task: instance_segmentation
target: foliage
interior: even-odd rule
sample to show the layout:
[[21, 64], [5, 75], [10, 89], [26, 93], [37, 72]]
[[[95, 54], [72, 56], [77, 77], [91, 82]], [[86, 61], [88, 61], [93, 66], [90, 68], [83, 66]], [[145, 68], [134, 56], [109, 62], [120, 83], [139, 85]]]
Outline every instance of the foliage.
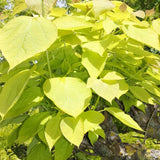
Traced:
[[[21, 125], [13, 131], [8, 139], [10, 144], [17, 143], [23, 143], [29, 140], [31, 141], [28, 147], [28, 160], [33, 159], [43, 159], [50, 160], [52, 155], [56, 159], [64, 160], [70, 157], [74, 148], [79, 147], [84, 137], [87, 133], [92, 145], [97, 141], [99, 136], [105, 139], [105, 134], [100, 125], [105, 118], [102, 112], [107, 111], [126, 125], [140, 131], [143, 131], [137, 123], [126, 113], [122, 110], [117, 102], [118, 99], [124, 107], [127, 113], [133, 104], [144, 111], [144, 107], [140, 107], [146, 103], [152, 105], [160, 103], [160, 90], [158, 87], [160, 84], [160, 56], [145, 50], [145, 46], [160, 50], [159, 32], [160, 24], [160, 19], [148, 22], [144, 20], [142, 22], [137, 18], [133, 9], [121, 2], [117, 1], [96, 0], [80, 3], [70, 3], [73, 9], [67, 12], [63, 9], [59, 8], [52, 8], [55, 1], [44, 0], [41, 5], [41, 0], [33, 1], [16, 0], [14, 6], [20, 13], [28, 7], [34, 12], [33, 16], [16, 16], [19, 14], [13, 11], [14, 18], [7, 23], [0, 31], [0, 47], [3, 57], [0, 66], [0, 99], [1, 97], [0, 108], [1, 122], [2, 126], [12, 123], [18, 118]], [[105, 105], [101, 105], [102, 101]]]

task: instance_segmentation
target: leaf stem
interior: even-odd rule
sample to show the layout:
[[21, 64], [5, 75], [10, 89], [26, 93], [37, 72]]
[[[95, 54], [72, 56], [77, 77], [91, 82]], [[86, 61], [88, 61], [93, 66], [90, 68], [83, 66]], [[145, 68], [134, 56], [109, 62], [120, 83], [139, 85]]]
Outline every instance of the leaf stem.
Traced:
[[51, 79], [52, 75], [50, 64], [49, 59], [48, 50], [46, 50], [47, 63], [48, 66], [49, 76]]
[[42, 0], [41, 6], [42, 4], [41, 8], [42, 6], [42, 16], [45, 17], [44, 4], [44, 0]]

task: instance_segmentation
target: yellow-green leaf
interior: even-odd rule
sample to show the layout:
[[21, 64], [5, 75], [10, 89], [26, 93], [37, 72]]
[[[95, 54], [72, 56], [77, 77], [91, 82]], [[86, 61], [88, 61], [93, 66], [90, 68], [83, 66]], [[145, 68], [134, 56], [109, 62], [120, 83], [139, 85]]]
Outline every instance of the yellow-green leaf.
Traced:
[[67, 77], [63, 77], [65, 78], [54, 78], [46, 80], [43, 87], [45, 95], [53, 101], [57, 107], [66, 113], [74, 117], [76, 117], [82, 113], [89, 104], [91, 97], [91, 91], [83, 81], [77, 78]]
[[135, 26], [129, 25], [125, 28], [123, 28], [124, 31], [127, 35], [128, 36], [131, 38], [132, 38], [142, 43], [157, 49], [160, 50], [160, 48], [159, 37], [157, 33], [155, 32], [150, 28], [143, 28]]
[[149, 93], [143, 88], [138, 86], [130, 86], [130, 88], [129, 86], [130, 90], [135, 97], [143, 102], [149, 103], [150, 104], [154, 104], [153, 99]]
[[71, 117], [67, 117], [63, 119], [60, 124], [61, 131], [64, 137], [72, 144], [76, 145], [78, 148], [81, 143], [83, 139], [84, 133], [85, 135], [84, 128], [84, 127], [82, 119], [80, 118], [74, 119], [76, 118]]
[[18, 100], [24, 89], [27, 84], [30, 77], [33, 71], [34, 70], [24, 70], [20, 72], [9, 79], [5, 84], [0, 94], [0, 114], [3, 118], [4, 117], [6, 113], [7, 113], [9, 109], [11, 109]]
[[152, 21], [152, 26], [155, 32], [156, 31], [160, 36], [160, 18]]
[[104, 121], [104, 117], [103, 114], [99, 113], [101, 112], [93, 111], [88, 111], [83, 113], [79, 116], [82, 118], [84, 125], [84, 131], [85, 133], [89, 131], [90, 130], [98, 129], [97, 128], [97, 126]]
[[108, 34], [109, 34], [119, 26], [115, 24], [114, 21], [113, 21], [109, 18], [105, 18], [107, 19], [103, 21], [103, 27], [107, 35]]
[[138, 126], [137, 122], [134, 121], [129, 115], [124, 113], [121, 109], [113, 107], [108, 107], [110, 108], [105, 108], [106, 112], [107, 111], [115, 117], [121, 121], [121, 122], [130, 127], [138, 130], [143, 131], [139, 125]]
[[123, 80], [113, 81], [113, 80], [111, 81], [103, 82], [101, 79], [89, 78], [87, 83], [89, 87], [91, 87], [96, 94], [97, 94], [111, 103], [112, 101], [115, 97], [119, 98], [121, 95], [125, 94], [128, 90], [128, 86], [126, 82], [122, 79]]
[[77, 30], [87, 28], [89, 28], [93, 26], [93, 24], [89, 22], [85, 21], [85, 19], [83, 19], [77, 16], [66, 16], [58, 18], [52, 22], [57, 26], [58, 29], [63, 30]]
[[90, 51], [91, 50], [85, 49], [84, 53], [82, 55], [82, 64], [87, 70], [90, 76], [96, 78], [98, 77], [104, 68], [107, 57], [107, 54], [105, 54], [102, 56], [101, 57], [98, 53]]
[[32, 88], [28, 88], [24, 90], [24, 91], [17, 102], [16, 103], [6, 114], [4, 118], [6, 119], [9, 118], [17, 116], [27, 111], [32, 107], [39, 103], [43, 98], [43, 94], [40, 87], [30, 87]]
[[93, 3], [91, 2], [84, 2], [82, 3], [76, 3], [68, 4], [71, 6], [75, 8], [79, 9], [83, 11], [88, 11], [93, 7]]
[[61, 136], [60, 125], [61, 117], [59, 114], [55, 116], [47, 122], [45, 130], [45, 134], [46, 140], [50, 149], [51, 150], [53, 146]]
[[27, 7], [26, 2], [25, 4], [25, 0], [15, 0], [13, 12], [14, 15], [26, 9]]
[[14, 67], [27, 59], [32, 57], [38, 53], [42, 52], [49, 48], [52, 43], [56, 40], [57, 36], [57, 31], [56, 26], [46, 19], [41, 17], [36, 17], [36, 18], [25, 16], [20, 16], [22, 17], [15, 18], [6, 24], [0, 31], [0, 49], [2, 50], [3, 54], [9, 63], [10, 67], [10, 69]]
[[160, 88], [156, 86], [153, 82], [148, 81], [144, 81], [141, 83], [139, 84], [146, 89], [146, 90], [155, 95], [159, 97], [160, 97]]

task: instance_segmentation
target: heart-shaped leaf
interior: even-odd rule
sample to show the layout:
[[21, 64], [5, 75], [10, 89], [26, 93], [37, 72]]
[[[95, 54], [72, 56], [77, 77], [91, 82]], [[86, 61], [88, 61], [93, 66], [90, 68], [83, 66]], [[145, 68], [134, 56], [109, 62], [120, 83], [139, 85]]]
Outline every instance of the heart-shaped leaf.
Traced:
[[65, 78], [54, 78], [46, 80], [46, 81], [44, 84], [43, 88], [45, 95], [53, 101], [57, 107], [66, 113], [74, 117], [76, 117], [84, 111], [84, 110], [89, 104], [91, 97], [91, 91], [83, 81], [77, 78], [67, 77], [63, 77]]
[[76, 118], [71, 117], [67, 117], [65, 118], [61, 121], [60, 126], [63, 136], [70, 142], [75, 145], [79, 147], [79, 146], [81, 143], [83, 139], [84, 133], [85, 135], [84, 131], [84, 127], [82, 119], [80, 118], [74, 119]]
[[32, 57], [38, 53], [42, 52], [49, 48], [52, 43], [56, 40], [57, 36], [57, 30], [55, 25], [48, 20], [44, 18], [40, 17], [32, 18], [34, 17], [23, 16], [19, 16], [21, 17], [15, 18], [6, 24], [0, 31], [0, 50], [1, 48], [3, 54], [7, 60], [10, 66], [10, 69], [14, 67], [20, 63]]

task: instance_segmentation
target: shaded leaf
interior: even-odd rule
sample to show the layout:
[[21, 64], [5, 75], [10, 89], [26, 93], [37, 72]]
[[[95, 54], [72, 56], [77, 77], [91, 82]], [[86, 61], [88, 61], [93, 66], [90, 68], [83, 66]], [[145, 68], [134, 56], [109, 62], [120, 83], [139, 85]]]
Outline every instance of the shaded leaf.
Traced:
[[27, 160], [51, 160], [51, 154], [48, 147], [44, 144], [42, 143], [38, 143], [40, 144], [35, 145], [30, 152], [27, 157]]
[[32, 107], [40, 102], [43, 98], [43, 94], [40, 87], [33, 87], [25, 89], [23, 93], [16, 104], [6, 113], [5, 118], [5, 119], [9, 118], [14, 117], [27, 111]]
[[42, 126], [40, 124], [43, 120], [49, 116], [49, 113], [47, 112], [41, 112], [29, 117], [27, 120], [25, 120], [21, 127], [19, 131], [18, 142], [21, 143], [25, 142], [27, 140], [33, 136], [37, 133], [38, 133], [41, 128], [42, 130]]
[[143, 88], [138, 86], [130, 86], [129, 88], [132, 93], [135, 97], [143, 102], [149, 103], [150, 104], [154, 104], [153, 99], [149, 93]]
[[74, 146], [69, 143], [64, 137], [61, 137], [57, 142], [55, 145], [55, 160], [67, 160], [70, 156], [72, 153]]
[[33, 71], [33, 69], [29, 70], [24, 70], [15, 75], [8, 80], [5, 84], [1, 92], [0, 97], [0, 114], [3, 118], [8, 111], [9, 110], [13, 107], [18, 100], [22, 93], [24, 89], [27, 84], [30, 77]]

